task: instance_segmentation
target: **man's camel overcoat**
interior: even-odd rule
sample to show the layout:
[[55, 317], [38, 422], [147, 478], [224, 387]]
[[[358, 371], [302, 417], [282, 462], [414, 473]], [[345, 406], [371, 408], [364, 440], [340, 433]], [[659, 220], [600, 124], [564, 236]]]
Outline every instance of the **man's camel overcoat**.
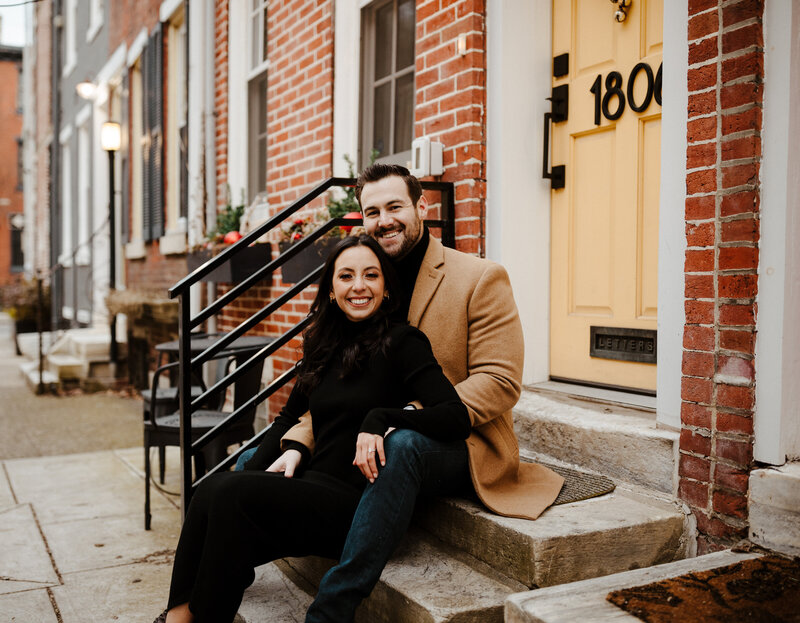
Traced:
[[[430, 340], [434, 354], [468, 410], [474, 428], [467, 442], [471, 477], [479, 498], [493, 512], [507, 516], [535, 519], [555, 500], [563, 484], [563, 477], [540, 465], [519, 462], [518, 442], [513, 431], [512, 409], [520, 396], [523, 361], [523, 333], [508, 276], [503, 266], [444, 247], [438, 239], [431, 238], [417, 277], [408, 315], [408, 322], [423, 331]], [[300, 442], [313, 449], [310, 421], [295, 426], [282, 439]]]

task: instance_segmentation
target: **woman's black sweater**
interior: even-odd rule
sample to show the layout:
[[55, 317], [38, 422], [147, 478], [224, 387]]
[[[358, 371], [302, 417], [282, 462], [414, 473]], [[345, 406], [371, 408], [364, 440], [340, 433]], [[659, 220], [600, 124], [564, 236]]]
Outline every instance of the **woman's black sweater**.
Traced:
[[[362, 490], [367, 480], [354, 464], [356, 438], [360, 431], [383, 435], [389, 427], [413, 429], [439, 441], [465, 440], [470, 434], [471, 424], [467, 410], [436, 360], [427, 337], [417, 329], [405, 324], [397, 324], [390, 329], [390, 341], [385, 353], [375, 353], [355, 372], [341, 379], [341, 361], [337, 358], [325, 369], [321, 382], [307, 394], [295, 389], [263, 439], [256, 453], [245, 465], [246, 470], [265, 469], [281, 455], [280, 440], [305, 412], [310, 410], [315, 441], [315, 453], [309, 458], [305, 452], [304, 469], [327, 474]], [[414, 400], [420, 401], [423, 409], [405, 411], [404, 406]], [[358, 331], [358, 323], [353, 323], [352, 328]]]

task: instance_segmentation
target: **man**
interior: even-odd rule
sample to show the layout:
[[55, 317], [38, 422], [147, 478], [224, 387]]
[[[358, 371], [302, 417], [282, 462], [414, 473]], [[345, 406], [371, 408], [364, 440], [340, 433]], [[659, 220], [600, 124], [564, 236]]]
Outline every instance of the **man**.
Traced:
[[[540, 465], [520, 464], [511, 411], [520, 394], [523, 359], [523, 334], [506, 270], [495, 263], [443, 247], [422, 225], [427, 205], [418, 180], [402, 166], [374, 164], [361, 173], [355, 192], [362, 209], [365, 228], [394, 261], [408, 296], [408, 322], [423, 331], [430, 340], [434, 354], [468, 410], [473, 430], [466, 442], [441, 443], [404, 428], [385, 435], [360, 434], [358, 444], [372, 460], [358, 466], [371, 481], [364, 492], [338, 564], [324, 576], [317, 595], [308, 612], [306, 623], [351, 621], [359, 602], [371, 592], [392, 552], [407, 530], [418, 496], [456, 495], [473, 488], [485, 506], [501, 515], [534, 519], [555, 500], [564, 479]], [[298, 442], [313, 451], [310, 420], [294, 427], [283, 438], [283, 443], [294, 446]]]

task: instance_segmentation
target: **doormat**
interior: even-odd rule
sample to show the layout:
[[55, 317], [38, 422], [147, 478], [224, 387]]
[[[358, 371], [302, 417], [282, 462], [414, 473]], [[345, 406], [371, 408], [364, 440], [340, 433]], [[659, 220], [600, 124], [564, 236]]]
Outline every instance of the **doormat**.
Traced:
[[564, 484], [553, 505], [559, 505], [588, 499], [609, 493], [615, 489], [615, 483], [607, 477], [541, 461], [536, 462], [560, 474], [565, 480]]
[[729, 623], [784, 623], [800, 621], [800, 558], [789, 559], [773, 555], [769, 555], [706, 571], [690, 573], [642, 586], [623, 589], [608, 593], [607, 600], [631, 614], [648, 623], [666, 623], [689, 621]]

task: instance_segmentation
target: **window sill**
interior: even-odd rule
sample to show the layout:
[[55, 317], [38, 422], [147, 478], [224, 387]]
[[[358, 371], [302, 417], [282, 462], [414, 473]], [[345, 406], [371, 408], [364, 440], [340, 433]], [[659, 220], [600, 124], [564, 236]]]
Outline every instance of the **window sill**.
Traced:
[[185, 231], [177, 231], [173, 232], [168, 232], [159, 239], [159, 248], [162, 255], [167, 255], [184, 254], [187, 250], [187, 237]]
[[63, 67], [62, 72], [62, 78], [65, 78], [69, 76], [75, 68], [77, 63], [73, 60], [68, 64]]
[[89, 43], [93, 41], [102, 28], [103, 23], [102, 19], [94, 24], [90, 25], [89, 29], [86, 35], [86, 42]]
[[126, 259], [143, 259], [146, 255], [146, 248], [143, 240], [135, 240], [130, 242], [125, 245], [125, 255]]

